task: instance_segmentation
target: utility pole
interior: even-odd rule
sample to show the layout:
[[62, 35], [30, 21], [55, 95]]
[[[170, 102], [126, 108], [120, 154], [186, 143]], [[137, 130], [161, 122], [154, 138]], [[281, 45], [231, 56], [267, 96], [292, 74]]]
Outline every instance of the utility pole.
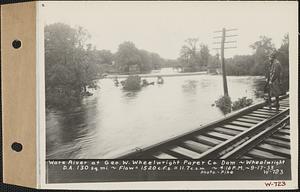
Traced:
[[225, 39], [225, 35], [226, 31], [224, 27], [222, 30], [221, 50], [221, 62], [222, 70], [223, 82], [224, 94], [225, 96], [229, 96], [228, 93], [228, 89], [226, 75], [225, 65], [224, 54], [224, 49]]
[[221, 38], [221, 42], [214, 42], [214, 44], [221, 44], [221, 47], [219, 48], [213, 48], [216, 49], [221, 49], [221, 60], [222, 72], [223, 80], [224, 96], [229, 96], [228, 91], [227, 81], [226, 74], [225, 62], [224, 55], [224, 50], [226, 49], [237, 48], [235, 47], [225, 47], [225, 43], [232, 43], [236, 43], [236, 41], [228, 41], [226, 42], [226, 37], [231, 37], [238, 36], [236, 35], [228, 35], [226, 36], [226, 32], [229, 31], [234, 31], [238, 29], [226, 29], [224, 28], [220, 31], [214, 31], [214, 33], [220, 33], [223, 35], [214, 37], [215, 38]]

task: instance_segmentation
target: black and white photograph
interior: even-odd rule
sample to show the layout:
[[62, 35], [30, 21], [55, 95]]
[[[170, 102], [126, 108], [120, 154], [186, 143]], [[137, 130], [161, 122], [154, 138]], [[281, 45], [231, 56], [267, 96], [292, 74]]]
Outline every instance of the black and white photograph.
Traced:
[[[42, 2], [40, 8], [43, 13], [45, 100], [45, 158], [47, 162], [46, 177], [49, 183], [71, 183], [107, 181], [92, 176], [85, 172], [73, 177], [71, 172], [75, 168], [67, 165], [62, 167], [66, 172], [58, 172], [50, 167], [53, 163], [63, 161], [81, 164], [80, 160], [117, 160], [131, 160], [150, 161], [159, 166], [158, 162], [179, 162], [188, 164], [197, 160], [214, 160], [222, 165], [227, 160], [246, 162], [260, 162], [267, 161], [274, 166], [284, 162], [286, 170], [282, 175], [280, 170], [275, 174], [287, 176], [282, 179], [290, 179], [291, 165], [291, 130], [299, 128], [290, 126], [290, 77], [291, 65], [298, 65], [290, 62], [290, 37], [296, 20], [291, 13], [291, 4], [280, 2], [232, 2], [228, 3], [212, 2], [128, 2], [67, 1], [65, 2]], [[180, 176], [158, 176], [150, 171], [139, 180], [153, 180], [157, 177], [163, 180], [226, 180], [227, 175], [216, 174], [205, 179], [205, 175], [199, 176], [197, 172]], [[270, 180], [266, 174], [260, 175], [256, 172], [246, 178], [256, 180]], [[243, 180], [243, 176], [238, 174], [231, 178], [235, 180]], [[186, 171], [189, 169], [178, 166], [182, 170]]]

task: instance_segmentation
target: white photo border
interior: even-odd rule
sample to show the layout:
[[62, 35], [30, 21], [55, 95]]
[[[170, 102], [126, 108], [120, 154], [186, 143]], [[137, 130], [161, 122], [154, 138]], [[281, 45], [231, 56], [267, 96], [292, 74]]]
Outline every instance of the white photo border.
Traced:
[[[292, 127], [291, 132], [291, 168], [292, 180], [285, 181], [286, 185], [283, 187], [278, 187], [272, 186], [266, 187], [265, 182], [266, 180], [252, 181], [254, 180], [240, 181], [185, 181], [164, 181], [126, 182], [115, 182], [79, 183], [46, 184], [46, 130], [45, 107], [45, 82], [44, 41], [44, 28], [45, 22], [43, 12], [43, 4], [53, 3], [57, 3], [59, 7], [59, 2], [55, 1], [37, 1], [37, 24], [36, 28], [37, 32], [37, 67], [36, 72], [37, 80], [36, 84], [37, 88], [37, 136], [37, 148], [38, 152], [37, 157], [37, 178], [38, 188], [45, 189], [69, 189], [115, 190], [138, 189], [143, 190], [170, 189], [183, 189], [187, 190], [204, 189], [216, 190], [223, 189], [297, 189], [298, 187], [298, 31], [298, 1], [288, 1], [280, 2], [276, 1], [260, 2], [205, 2], [187, 2], [196, 4], [200, 3], [204, 6], [211, 3], [219, 3], [225, 5], [229, 3], [241, 4], [254, 3], [258, 5], [266, 3], [281, 3], [290, 5], [291, 23], [292, 23], [291, 28], [286, 30], [289, 31], [290, 45], [289, 53], [290, 71], [290, 114], [291, 118], [290, 122]], [[175, 1], [177, 2], [168, 2], [171, 3], [188, 3], [186, 2]], [[160, 2], [154, 1], [151, 3], [162, 3]], [[135, 3], [133, 2], [125, 2], [128, 3]]]

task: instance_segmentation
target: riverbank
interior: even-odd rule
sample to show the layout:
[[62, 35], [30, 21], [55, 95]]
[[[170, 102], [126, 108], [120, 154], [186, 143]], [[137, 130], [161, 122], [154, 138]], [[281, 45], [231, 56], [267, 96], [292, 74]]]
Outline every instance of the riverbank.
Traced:
[[[158, 74], [153, 73], [149, 74], [131, 74], [133, 75], [137, 75], [141, 77], [155, 77], [159, 76], [164, 77], [183, 76], [187, 76], [202, 75], [207, 74], [206, 70], [201, 72], [197, 72], [185, 73], [176, 73], [164, 74], [156, 73]], [[118, 78], [126, 78], [131, 75], [107, 75], [105, 78], [111, 79]]]

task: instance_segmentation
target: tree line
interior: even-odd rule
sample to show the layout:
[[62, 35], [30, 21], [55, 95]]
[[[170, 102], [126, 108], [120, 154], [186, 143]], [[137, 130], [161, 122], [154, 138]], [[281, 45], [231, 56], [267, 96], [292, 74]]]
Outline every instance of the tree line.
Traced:
[[199, 39], [197, 38], [188, 38], [185, 42], [180, 51], [180, 55], [178, 59], [178, 61], [183, 69], [183, 72], [188, 72], [205, 71], [207, 70], [209, 63], [214, 63], [216, 58], [214, 57], [210, 54], [208, 46], [201, 43], [199, 43]]
[[[228, 59], [226, 59], [226, 71], [228, 75], [265, 75], [265, 68], [268, 61], [268, 56], [276, 49], [273, 43], [272, 44], [272, 39], [265, 36], [261, 36], [259, 40], [250, 45], [254, 52], [252, 55], [238, 55]], [[284, 74], [288, 73], [289, 65], [289, 39], [288, 34], [283, 37], [282, 43], [280, 47], [277, 51], [277, 58], [282, 65], [284, 70]]]
[[146, 50], [139, 49], [131, 42], [127, 41], [119, 45], [118, 50], [114, 55], [116, 70], [119, 73], [123, 73], [127, 74], [132, 73], [147, 73], [151, 71], [152, 70], [160, 69], [164, 61], [164, 59], [160, 57], [160, 55], [156, 53], [146, 51]]
[[268, 57], [272, 52], [276, 50], [277, 54], [276, 53], [276, 57], [282, 65], [282, 84], [288, 91], [289, 87], [289, 37], [287, 33], [283, 38], [281, 45], [277, 51], [271, 38], [265, 36], [261, 36], [259, 40], [250, 45], [254, 52], [252, 55], [238, 55], [225, 60], [226, 66], [226, 73], [229, 75], [233, 75], [238, 76], [243, 75], [247, 75], [264, 76], [267, 71], [267, 65], [269, 61]]
[[140, 49], [139, 49], [131, 42], [124, 42], [120, 44], [116, 53], [113, 53], [109, 50], [98, 50], [89, 42], [90, 38], [90, 34], [82, 27], [74, 27], [61, 23], [57, 23], [45, 26], [44, 32], [45, 36], [45, 59], [46, 103], [47, 106], [61, 106], [73, 104], [80, 101], [81, 96], [92, 95], [88, 90], [97, 88], [96, 81], [97, 79], [101, 78], [104, 73], [116, 73], [120, 74], [141, 73], [147, 73], [153, 70], [161, 68], [165, 61], [159, 54]]
[[[254, 53], [249, 55], [237, 55], [231, 58], [225, 59], [226, 67], [226, 71], [227, 75], [233, 75], [237, 76], [242, 75], [264, 75], [265, 71], [266, 64], [268, 61], [268, 55], [276, 49], [273, 43], [271, 38], [265, 36], [261, 36], [259, 40], [250, 45]], [[220, 58], [219, 54], [211, 55], [208, 46], [204, 44], [200, 43], [198, 38], [189, 38], [185, 40], [185, 44], [181, 48], [179, 57], [177, 60], [177, 65], [179, 64], [183, 69], [184, 72], [189, 72], [204, 71], [212, 69], [221, 67]], [[288, 75], [289, 55], [289, 38], [287, 33], [282, 40], [281, 47], [277, 50], [278, 52], [277, 57], [283, 66], [285, 76]]]
[[[89, 89], [97, 89], [96, 80], [101, 78], [104, 73], [133, 74], [134, 73], [148, 73], [152, 70], [168, 67], [180, 68], [182, 72], [211, 71], [220, 68], [220, 57], [218, 54], [214, 55], [210, 54], [208, 46], [199, 42], [198, 38], [190, 38], [185, 41], [180, 51], [179, 59], [163, 59], [159, 54], [145, 50], [137, 48], [133, 42], [126, 41], [120, 44], [116, 53], [113, 53], [109, 50], [98, 50], [89, 42], [90, 38], [90, 34], [82, 27], [74, 27], [61, 23], [56, 23], [45, 26], [45, 58], [46, 102], [47, 106], [61, 106], [79, 102], [81, 97], [86, 95], [90, 95]], [[250, 46], [255, 52], [251, 55], [238, 55], [225, 60], [227, 75], [264, 75], [266, 61], [269, 53], [276, 49], [270, 38], [263, 36], [259, 40]], [[278, 50], [278, 58], [283, 66], [285, 82], [288, 84], [289, 67], [289, 39], [287, 34], [284, 38], [281, 46]]]

